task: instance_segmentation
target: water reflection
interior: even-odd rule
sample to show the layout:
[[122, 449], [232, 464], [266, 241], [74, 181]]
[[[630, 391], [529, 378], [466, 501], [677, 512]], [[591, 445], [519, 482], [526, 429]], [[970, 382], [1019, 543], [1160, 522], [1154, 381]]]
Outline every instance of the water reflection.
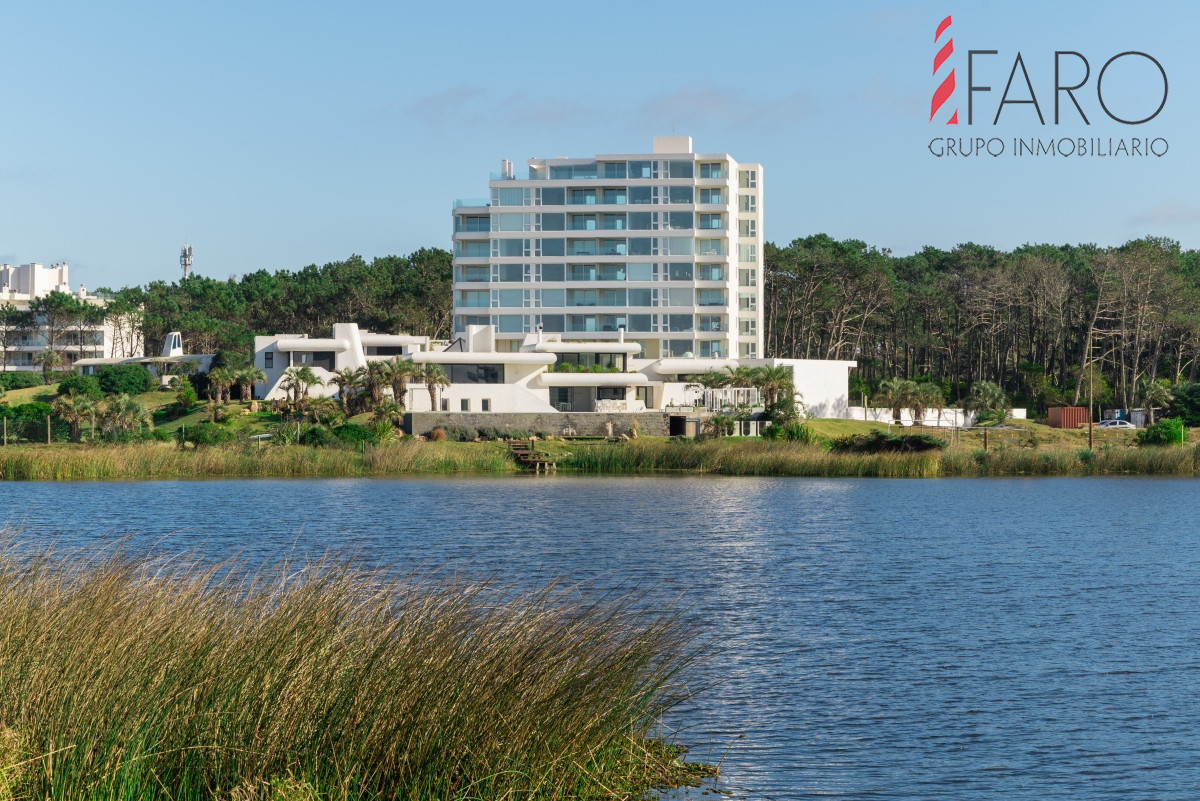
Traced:
[[1200, 760], [1200, 706], [1193, 697], [1200, 666], [1200, 562], [1192, 532], [1200, 505], [1188, 480], [1085, 479], [892, 481], [672, 478], [584, 478], [561, 476], [544, 479], [461, 479], [178, 482], [10, 485], [9, 519], [24, 525], [23, 538], [93, 544], [131, 533], [134, 548], [199, 549], [215, 559], [236, 551], [267, 559], [349, 546], [382, 563], [442, 564], [534, 582], [554, 577], [681, 597], [698, 623], [717, 633], [724, 648], [700, 680], [722, 682], [668, 722], [687, 725], [682, 737], [708, 756], [725, 757], [722, 785], [740, 797], [892, 799], [1194, 798], [1197, 788], [1192, 766]]

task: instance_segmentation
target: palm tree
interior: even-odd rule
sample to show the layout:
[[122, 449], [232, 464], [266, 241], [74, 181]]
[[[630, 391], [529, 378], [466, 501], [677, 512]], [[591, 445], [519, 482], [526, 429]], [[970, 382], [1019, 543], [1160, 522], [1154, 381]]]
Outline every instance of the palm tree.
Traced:
[[398, 402], [386, 399], [375, 408], [372, 418], [372, 422], [385, 422], [394, 427], [399, 427], [403, 422], [405, 407]]
[[209, 370], [208, 377], [211, 397], [215, 392], [215, 399], [216, 404], [221, 404], [228, 399], [228, 391], [235, 381], [234, 375], [230, 369], [222, 367]]
[[939, 423], [940, 421], [940, 411], [944, 404], [944, 400], [940, 388], [933, 384], [928, 382], [919, 383], [913, 382], [912, 392], [908, 402], [908, 407], [911, 412], [914, 425], [923, 425], [926, 413], [931, 407], [939, 409]]
[[111, 398], [105, 403], [102, 413], [102, 423], [105, 432], [115, 439], [118, 434], [131, 432], [139, 429], [143, 426], [153, 426], [151, 413], [137, 400], [126, 394], [122, 393]]
[[364, 371], [364, 384], [366, 392], [370, 399], [371, 408], [375, 407], [383, 400], [383, 387], [391, 383], [391, 374], [389, 362], [383, 361], [371, 361], [366, 364]]
[[58, 396], [52, 404], [52, 411], [55, 416], [67, 422], [70, 429], [70, 438], [72, 442], [80, 442], [82, 434], [82, 426], [85, 420], [94, 418], [96, 407], [92, 399], [85, 395], [73, 391], [66, 395]]
[[[932, 409], [937, 411], [937, 426], [941, 424], [942, 413], [945, 407], [945, 397], [940, 387], [930, 382], [919, 383], [917, 389], [922, 409], [921, 419], [923, 420], [925, 409]], [[914, 415], [917, 413], [914, 408]]]
[[246, 365], [236, 370], [234, 374], [235, 381], [239, 384], [241, 400], [248, 403], [253, 399], [253, 384], [266, 381], [267, 377], [265, 371], [253, 365]]
[[891, 408], [893, 413], [893, 423], [901, 424], [903, 410], [912, 407], [913, 399], [918, 392], [917, 383], [906, 379], [894, 378], [881, 382], [879, 391], [871, 402], [882, 404]]
[[344, 368], [334, 374], [330, 381], [338, 387], [338, 393], [343, 409], [347, 415], [351, 415], [351, 404], [354, 399], [363, 388], [363, 375], [361, 371], [349, 368]]
[[325, 382], [315, 374], [309, 366], [289, 367], [284, 373], [283, 388], [293, 394], [294, 404], [299, 405], [302, 399], [307, 399], [309, 390], [313, 386], [322, 386]]
[[451, 383], [449, 378], [441, 366], [436, 364], [425, 364], [421, 371], [420, 380], [424, 383], [429, 394], [432, 412], [438, 410], [437, 400], [438, 390], [443, 387], [449, 387]]
[[976, 381], [972, 386], [970, 394], [966, 402], [966, 408], [977, 413], [979, 421], [992, 419], [1002, 424], [1012, 411], [1006, 394], [998, 384], [988, 381]]
[[53, 370], [63, 367], [63, 359], [61, 354], [57, 351], [48, 347], [33, 357], [33, 361], [42, 367], [44, 385], [50, 384], [50, 375]]
[[792, 369], [786, 366], [765, 366], [753, 368], [750, 378], [754, 383], [753, 385], [763, 394], [764, 405], [768, 410], [777, 405], [781, 395], [785, 395], [789, 398], [795, 394]]
[[1140, 393], [1147, 410], [1149, 425], [1155, 425], [1155, 409], [1169, 407], [1174, 401], [1174, 396], [1167, 380], [1160, 379], [1152, 382], [1143, 380]]
[[398, 403], [402, 411], [406, 407], [407, 395], [407, 384], [409, 380], [417, 380], [421, 373], [420, 367], [410, 358], [404, 358], [396, 357], [390, 364], [390, 379], [394, 403]]

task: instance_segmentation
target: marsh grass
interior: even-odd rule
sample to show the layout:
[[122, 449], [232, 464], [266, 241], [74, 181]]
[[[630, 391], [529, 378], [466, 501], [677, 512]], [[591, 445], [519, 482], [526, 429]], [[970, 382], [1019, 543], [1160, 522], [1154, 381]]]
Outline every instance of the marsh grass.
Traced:
[[91, 554], [15, 551], [10, 543], [0, 555], [0, 798], [91, 799], [524, 799], [637, 797], [653, 786], [691, 781], [706, 768], [680, 761], [678, 749], [651, 739], [657, 718], [685, 695], [684, 674], [705, 652], [696, 635], [672, 611], [649, 611], [629, 596], [592, 597], [557, 585], [531, 592], [438, 574], [400, 575], [365, 570], [344, 558], [255, 570], [240, 561], [206, 566], [185, 561], [133, 559], [121, 553]]
[[[1093, 451], [1077, 447], [1016, 447], [1002, 444], [986, 450], [968, 445], [953, 446], [941, 452], [860, 454], [830, 452], [818, 445], [735, 437], [698, 441], [645, 437], [625, 442], [543, 442], [537, 446], [557, 462], [559, 471], [595, 474], [626, 474], [680, 472], [757, 476], [921, 478], [943, 476], [1084, 475], [1144, 474], [1193, 476], [1200, 473], [1200, 446], [1122, 447], [1103, 442]], [[514, 474], [521, 471], [502, 442], [424, 442], [407, 439], [365, 449], [323, 448], [245, 443], [180, 451], [171, 444], [12, 446], [0, 449], [0, 480], [103, 480], [250, 477], [340, 477], [433, 474]]]
[[468, 472], [514, 472], [517, 468], [500, 443], [424, 443], [408, 440], [367, 448], [366, 452], [351, 448], [315, 448], [304, 446], [277, 446], [255, 442], [181, 450], [168, 443], [82, 446], [65, 444], [46, 446], [15, 445], [0, 449], [0, 480], [99, 480], [245, 477], [329, 477]]
[[937, 454], [923, 453], [838, 454], [828, 452], [816, 445], [746, 438], [721, 438], [704, 441], [648, 439], [619, 443], [599, 443], [579, 446], [560, 462], [559, 466], [589, 473], [641, 473], [661, 471], [683, 471], [733, 475], [863, 477], [928, 477], [938, 475]]

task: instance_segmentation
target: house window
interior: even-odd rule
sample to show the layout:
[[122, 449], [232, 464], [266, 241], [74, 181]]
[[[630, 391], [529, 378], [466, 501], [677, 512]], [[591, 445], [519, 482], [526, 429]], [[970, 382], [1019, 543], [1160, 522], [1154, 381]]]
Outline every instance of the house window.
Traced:
[[273, 369], [273, 357], [274, 353], [271, 351], [266, 351], [264, 354], [264, 367], [267, 369]]
[[441, 411], [448, 411], [449, 407], [449, 400], [445, 398], [441, 398]]
[[490, 399], [481, 399], [481, 410], [484, 412], [491, 412], [491, 403]]
[[470, 400], [466, 398], [460, 399], [460, 411], [465, 412], [470, 412]]

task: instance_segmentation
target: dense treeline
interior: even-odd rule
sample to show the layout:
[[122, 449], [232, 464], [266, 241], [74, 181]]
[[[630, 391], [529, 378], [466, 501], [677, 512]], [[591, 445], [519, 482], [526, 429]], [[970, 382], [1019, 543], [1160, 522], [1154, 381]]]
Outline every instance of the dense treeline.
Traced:
[[1195, 382], [1200, 351], [1200, 251], [1182, 251], [1175, 241], [1150, 238], [1134, 240], [1120, 247], [1027, 245], [1008, 253], [968, 242], [948, 252], [931, 248], [901, 258], [856, 240], [839, 241], [817, 234], [780, 247], [767, 243], [764, 253], [766, 351], [780, 357], [855, 359], [860, 363], [854, 393], [872, 394], [882, 380], [899, 377], [936, 382], [951, 401], [965, 399], [971, 384], [982, 379], [1000, 384], [1019, 404], [1040, 410], [1057, 403], [1087, 403], [1089, 384], [1098, 402], [1133, 408], [1155, 382]]
[[322, 266], [310, 265], [295, 272], [261, 270], [224, 281], [195, 275], [180, 283], [153, 282], [144, 287], [125, 288], [113, 293], [123, 308], [141, 308], [140, 326], [149, 352], [156, 352], [169, 331], [181, 331], [189, 352], [206, 353], [225, 351], [248, 352], [255, 334], [293, 333], [327, 337], [334, 322], [355, 322], [367, 329], [384, 333], [409, 333], [446, 339], [451, 331], [451, 253], [439, 249], [423, 248], [408, 256], [386, 256], [367, 261], [358, 255]]

